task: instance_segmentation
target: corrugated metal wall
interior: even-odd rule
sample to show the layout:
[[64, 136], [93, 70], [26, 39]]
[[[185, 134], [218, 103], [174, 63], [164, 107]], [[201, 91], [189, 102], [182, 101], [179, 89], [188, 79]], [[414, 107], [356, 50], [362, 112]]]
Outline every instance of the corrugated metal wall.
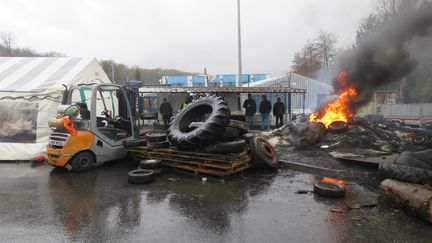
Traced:
[[[326, 99], [331, 93], [333, 89], [331, 85], [324, 83], [320, 81], [309, 78], [293, 73], [281, 77], [265, 80], [251, 84], [251, 86], [258, 87], [292, 87], [297, 88], [306, 89], [307, 91], [305, 98], [305, 108], [311, 110], [312, 110], [319, 106], [320, 102]], [[292, 94], [292, 109], [302, 109], [302, 94]], [[277, 97], [281, 97], [283, 101], [287, 99], [285, 94], [267, 94], [267, 97], [274, 103]], [[261, 98], [255, 101], [261, 101]], [[245, 99], [245, 96], [241, 98]]]

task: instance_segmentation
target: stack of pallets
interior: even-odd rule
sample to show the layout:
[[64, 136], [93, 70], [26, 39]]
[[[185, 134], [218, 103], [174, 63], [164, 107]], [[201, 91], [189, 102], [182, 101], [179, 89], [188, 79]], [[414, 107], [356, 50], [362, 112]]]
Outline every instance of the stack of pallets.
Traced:
[[196, 173], [201, 173], [219, 176], [224, 176], [231, 175], [246, 169], [249, 168], [249, 164], [251, 160], [251, 155], [249, 151], [245, 151], [241, 153], [224, 155], [218, 154], [204, 153], [189, 151], [181, 151], [170, 148], [151, 148], [144, 146], [140, 146], [138, 147], [130, 148], [129, 151], [135, 159], [159, 159], [163, 161], [164, 165], [179, 169], [190, 171]]

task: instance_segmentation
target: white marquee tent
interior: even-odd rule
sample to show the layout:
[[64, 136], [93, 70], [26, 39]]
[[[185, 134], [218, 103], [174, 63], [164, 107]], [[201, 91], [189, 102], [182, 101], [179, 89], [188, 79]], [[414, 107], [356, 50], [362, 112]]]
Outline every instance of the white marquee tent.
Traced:
[[38, 154], [44, 151], [48, 141], [49, 130], [47, 121], [56, 115], [57, 107], [61, 102], [64, 89], [63, 84], [69, 87], [73, 85], [84, 83], [111, 83], [111, 82], [95, 58], [69, 57], [0, 57], [0, 160], [28, 160], [34, 155]]

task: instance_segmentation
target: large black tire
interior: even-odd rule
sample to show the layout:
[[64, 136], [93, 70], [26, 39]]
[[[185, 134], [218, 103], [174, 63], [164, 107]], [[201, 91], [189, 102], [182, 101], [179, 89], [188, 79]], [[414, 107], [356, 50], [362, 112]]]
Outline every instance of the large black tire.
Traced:
[[147, 142], [147, 147], [152, 148], [169, 148], [169, 141], [163, 141], [159, 142]]
[[[206, 146], [223, 133], [229, 121], [230, 112], [227, 104], [221, 97], [213, 96], [203, 97], [193, 102], [185, 108], [181, 110], [172, 122], [168, 130], [168, 138], [172, 144], [178, 148], [185, 149], [192, 149]], [[200, 121], [204, 122], [203, 124], [194, 129], [188, 126], [193, 122], [200, 122]]]
[[210, 145], [204, 148], [204, 151], [210, 153], [224, 154], [229, 153], [238, 153], [242, 152], [246, 150], [246, 144], [245, 140], [241, 139], [239, 140], [232, 141], [226, 142], [218, 142]]
[[252, 163], [253, 167], [258, 168], [272, 168], [272, 169], [276, 168], [279, 164], [278, 156], [276, 152], [272, 146], [268, 143], [268, 141], [261, 137], [253, 137], [250, 141], [250, 146], [252, 153]]
[[91, 169], [93, 166], [95, 162], [95, 159], [92, 154], [88, 151], [83, 151], [74, 156], [70, 162], [70, 164], [73, 170], [77, 172], [80, 172]]
[[162, 161], [158, 159], [148, 159], [144, 160], [141, 160], [139, 164], [139, 169], [156, 169], [162, 167]]
[[347, 123], [344, 121], [335, 121], [331, 123], [328, 128], [328, 131], [335, 134], [342, 133], [348, 131], [349, 128], [348, 127]]
[[231, 127], [226, 127], [220, 138], [220, 140], [230, 140], [238, 138], [240, 135], [239, 130], [237, 128]]
[[414, 135], [416, 136], [412, 137], [412, 143], [416, 145], [422, 145], [427, 143], [428, 141], [428, 137], [425, 135]]
[[345, 186], [330, 182], [316, 182], [314, 185], [314, 192], [319, 195], [321, 196], [338, 198], [346, 196], [345, 195]]
[[408, 166], [415, 167], [422, 169], [432, 170], [432, 149], [416, 152], [410, 152], [408, 151], [402, 152], [395, 162], [395, 164]]
[[161, 142], [166, 140], [166, 138], [167, 138], [165, 133], [147, 133], [145, 136], [146, 141], [149, 142]]
[[230, 120], [227, 126], [230, 127], [237, 128], [240, 134], [240, 135], [245, 134], [249, 132], [249, 128], [247, 124], [247, 123], [241, 121], [235, 120]]
[[155, 175], [153, 171], [152, 170], [142, 169], [137, 169], [139, 170], [134, 170], [129, 172], [128, 181], [129, 183], [134, 184], [142, 184], [152, 182], [155, 180]]
[[146, 146], [147, 142], [146, 139], [136, 139], [132, 140], [124, 140], [123, 142], [123, 146], [126, 148], [130, 148], [140, 146]]
[[380, 164], [378, 170], [378, 174], [383, 178], [388, 178], [395, 179], [401, 181], [409, 182], [419, 184], [427, 184], [432, 185], [432, 170], [427, 170], [409, 166], [394, 164]]
[[[225, 129], [223, 133], [218, 137], [220, 141], [221, 140], [229, 140], [238, 138], [240, 135], [240, 130], [234, 127], [230, 127], [229, 124]], [[189, 127], [194, 129], [197, 128], [203, 124], [205, 122], [192, 122]], [[233, 120], [230, 120], [230, 124], [231, 122]]]

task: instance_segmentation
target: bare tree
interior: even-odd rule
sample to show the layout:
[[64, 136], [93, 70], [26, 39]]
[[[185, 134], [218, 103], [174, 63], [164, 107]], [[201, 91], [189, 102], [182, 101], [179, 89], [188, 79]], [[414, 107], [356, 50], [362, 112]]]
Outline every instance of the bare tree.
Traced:
[[330, 65], [332, 65], [334, 61], [334, 59], [336, 55], [336, 47], [335, 49], [336, 40], [335, 36], [333, 34], [323, 30], [321, 30], [319, 34], [319, 35], [315, 41], [318, 53], [322, 61], [322, 66], [326, 69], [328, 70]]
[[364, 39], [371, 35], [380, 29], [383, 23], [380, 21], [379, 17], [375, 14], [370, 14], [369, 16], [361, 21], [360, 26], [356, 33], [356, 41], [357, 45]]
[[139, 67], [137, 67], [139, 66], [135, 67], [135, 80], [141, 81], [141, 71]]
[[2, 32], [1, 34], [0, 32], [0, 36], [2, 43], [2, 44], [6, 49], [8, 53], [9, 56], [12, 56], [12, 48], [15, 44], [15, 39], [13, 35], [11, 33], [7, 32]]
[[414, 9], [418, 8], [424, 3], [431, 0], [375, 0], [373, 3], [373, 7], [375, 11], [376, 16], [378, 17], [380, 21], [384, 23], [386, 22], [397, 14], [405, 10]]
[[319, 48], [316, 42], [311, 41], [307, 41], [301, 51], [296, 52], [293, 59], [293, 63], [292, 68], [293, 72], [303, 75], [308, 76], [320, 68], [321, 68], [321, 61], [320, 57]]
[[373, 3], [373, 8], [374, 8], [376, 12], [378, 17], [380, 17], [381, 20], [385, 21], [389, 19], [396, 14], [397, 11], [399, 7], [400, 1], [401, 0], [375, 0]]

